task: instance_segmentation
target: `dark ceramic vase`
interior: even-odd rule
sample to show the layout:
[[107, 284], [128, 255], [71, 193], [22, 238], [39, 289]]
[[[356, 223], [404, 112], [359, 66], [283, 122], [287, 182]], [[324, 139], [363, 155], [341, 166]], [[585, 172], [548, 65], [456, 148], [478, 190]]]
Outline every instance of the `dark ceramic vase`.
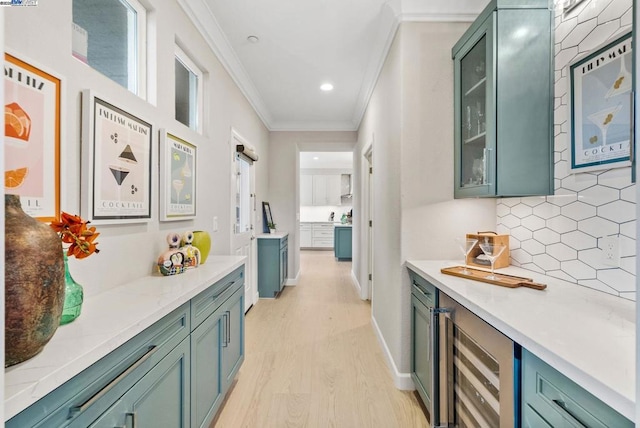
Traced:
[[5, 195], [5, 367], [20, 363], [38, 354], [52, 337], [60, 323], [65, 289], [64, 265], [61, 241], [57, 234], [46, 224], [38, 221], [28, 215], [22, 210], [19, 195]]

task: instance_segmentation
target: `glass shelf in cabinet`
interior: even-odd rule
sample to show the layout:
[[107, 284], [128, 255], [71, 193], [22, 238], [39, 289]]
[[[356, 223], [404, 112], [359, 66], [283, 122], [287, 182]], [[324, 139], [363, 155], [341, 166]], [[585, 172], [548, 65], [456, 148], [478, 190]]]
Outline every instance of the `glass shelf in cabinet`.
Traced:
[[487, 79], [484, 77], [478, 82], [465, 92], [464, 96], [467, 97], [471, 95], [480, 89], [484, 87]]
[[469, 144], [481, 142], [485, 142], [484, 141], [486, 135], [486, 131], [479, 134], [473, 136], [469, 138], [464, 140], [464, 144]]

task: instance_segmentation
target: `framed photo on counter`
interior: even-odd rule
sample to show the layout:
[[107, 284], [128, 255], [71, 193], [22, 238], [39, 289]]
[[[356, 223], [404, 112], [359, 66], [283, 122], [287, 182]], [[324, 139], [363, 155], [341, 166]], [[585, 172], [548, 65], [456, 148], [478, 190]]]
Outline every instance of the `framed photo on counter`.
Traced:
[[632, 120], [632, 33], [628, 32], [615, 40], [604, 45], [569, 65], [570, 93], [570, 112], [571, 128], [570, 149], [571, 159], [570, 168], [572, 172], [582, 172], [630, 166], [630, 147]]

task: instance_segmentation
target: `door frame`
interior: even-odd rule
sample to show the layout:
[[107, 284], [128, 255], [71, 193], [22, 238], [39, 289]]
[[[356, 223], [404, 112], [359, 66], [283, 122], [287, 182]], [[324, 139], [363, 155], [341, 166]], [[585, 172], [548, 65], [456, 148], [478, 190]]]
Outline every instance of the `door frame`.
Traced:
[[363, 189], [362, 196], [363, 202], [362, 207], [363, 214], [362, 218], [364, 227], [361, 229], [366, 243], [363, 254], [363, 264], [364, 280], [361, 285], [361, 294], [360, 296], [362, 300], [372, 300], [373, 296], [373, 271], [374, 249], [374, 233], [375, 229], [372, 226], [374, 214], [373, 204], [374, 194], [373, 166], [373, 146], [374, 138], [372, 136], [370, 141], [366, 144], [362, 151], [362, 177]]
[[[249, 295], [245, 297], [245, 312], [249, 310], [253, 304], [257, 303], [259, 299], [257, 284], [257, 241], [255, 237], [256, 213], [255, 175], [254, 165], [250, 163], [250, 230], [251, 234], [250, 245], [250, 258], [253, 262], [248, 267], [245, 271], [245, 280], [249, 285]], [[229, 242], [230, 248], [230, 254], [234, 254], [235, 250], [234, 246], [235, 224], [235, 210], [236, 206], [235, 195], [236, 175], [235, 177], [236, 165], [236, 155], [235, 142], [245, 145], [251, 146], [247, 139], [245, 138], [232, 127], [229, 140], [230, 150], [231, 154], [230, 159], [230, 184], [229, 188], [230, 214], [231, 233]]]

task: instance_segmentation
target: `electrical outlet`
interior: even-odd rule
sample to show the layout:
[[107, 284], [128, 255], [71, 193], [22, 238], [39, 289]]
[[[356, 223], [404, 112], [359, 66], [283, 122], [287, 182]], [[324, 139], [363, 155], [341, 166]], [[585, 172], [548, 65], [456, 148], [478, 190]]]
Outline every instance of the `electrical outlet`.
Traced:
[[213, 218], [213, 232], [217, 232], [218, 230], [218, 218], [219, 217], [215, 216]]
[[601, 249], [603, 253], [603, 263], [608, 266], [619, 267], [620, 265], [620, 253], [619, 236], [606, 236], [601, 239]]

